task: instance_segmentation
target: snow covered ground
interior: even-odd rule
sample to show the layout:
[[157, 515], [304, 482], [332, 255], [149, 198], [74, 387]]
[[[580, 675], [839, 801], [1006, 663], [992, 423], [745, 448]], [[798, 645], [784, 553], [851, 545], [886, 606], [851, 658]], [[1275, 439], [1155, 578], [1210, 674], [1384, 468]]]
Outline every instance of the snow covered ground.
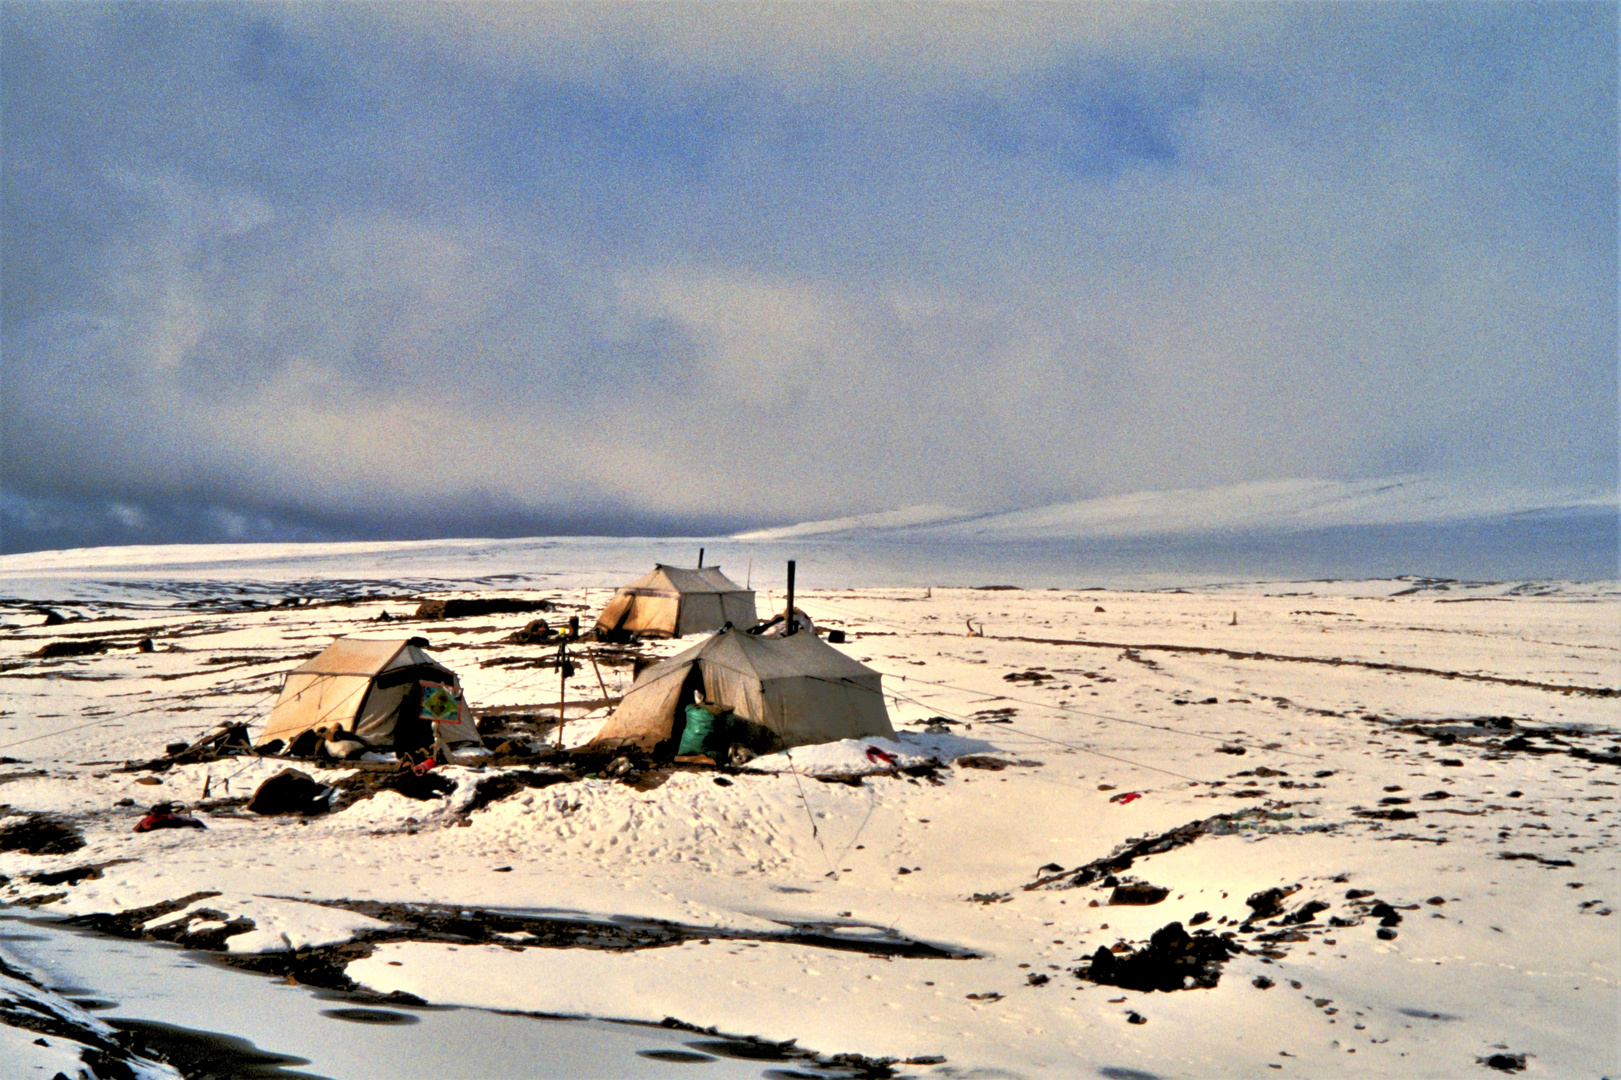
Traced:
[[[1241, 584], [1159, 591], [876, 588], [807, 591], [798, 602], [822, 626], [847, 630], [845, 651], [883, 672], [898, 739], [804, 749], [735, 774], [682, 770], [634, 785], [601, 777], [523, 788], [471, 811], [473, 789], [495, 770], [446, 769], [457, 790], [425, 801], [387, 791], [320, 818], [259, 818], [230, 805], [285, 763], [236, 759], [149, 772], [119, 770], [228, 720], [263, 718], [282, 673], [338, 635], [427, 636], [479, 707], [555, 712], [557, 671], [526, 666], [548, 650], [501, 642], [530, 615], [377, 623], [411, 613], [421, 577], [472, 594], [547, 599], [587, 621], [608, 594], [579, 580], [497, 579], [517, 557], [495, 549], [478, 575], [454, 560], [424, 572], [405, 546], [349, 554], [345, 575], [314, 584], [296, 568], [331, 552], [259, 551], [196, 567], [182, 549], [112, 574], [92, 555], [0, 559], [0, 577], [29, 583], [0, 612], [0, 832], [42, 813], [73, 824], [85, 846], [60, 854], [0, 853], [0, 897], [45, 915], [143, 913], [148, 930], [242, 954], [315, 952], [374, 937], [343, 960], [348, 978], [372, 992], [512, 1011], [684, 1024], [890, 1061], [896, 1073], [925, 1076], [1470, 1076], [1521, 1064], [1527, 1077], [1621, 1075], [1621, 933], [1616, 801], [1621, 792], [1621, 590], [1614, 583], [1383, 581]], [[1213, 988], [1139, 992], [1078, 978], [1100, 947], [1139, 947], [1170, 922], [1224, 934], [1240, 945]], [[470, 943], [388, 930], [408, 909], [663, 929], [648, 947], [548, 941], [525, 929]], [[582, 741], [603, 713], [596, 673], [586, 664], [568, 684], [570, 742]], [[165, 800], [197, 806], [207, 830], [130, 831], [149, 804]], [[106, 652], [53, 660], [32, 654], [59, 640], [109, 642]], [[1167, 890], [1157, 904], [1121, 904], [1135, 883]], [[1246, 901], [1276, 887], [1279, 910], [1262, 918]], [[1146, 840], [1153, 852], [1077, 874]], [[610, 697], [629, 684], [628, 668], [603, 668]], [[68, 621], [45, 626], [47, 584]], [[319, 602], [275, 607], [294, 592]]]

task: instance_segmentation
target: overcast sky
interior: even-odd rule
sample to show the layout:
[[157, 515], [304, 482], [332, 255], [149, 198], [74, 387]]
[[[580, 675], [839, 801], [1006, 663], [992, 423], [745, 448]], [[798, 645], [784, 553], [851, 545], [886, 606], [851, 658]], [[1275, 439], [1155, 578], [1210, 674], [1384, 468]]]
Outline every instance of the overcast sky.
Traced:
[[113, 540], [700, 531], [934, 503], [994, 509], [1139, 490], [1300, 476], [1333, 479], [1434, 472], [1476, 485], [1614, 487], [1617, 473], [1617, 8], [1612, 4], [833, 5], [94, 5], [3, 4], [3, 543], [7, 549]]

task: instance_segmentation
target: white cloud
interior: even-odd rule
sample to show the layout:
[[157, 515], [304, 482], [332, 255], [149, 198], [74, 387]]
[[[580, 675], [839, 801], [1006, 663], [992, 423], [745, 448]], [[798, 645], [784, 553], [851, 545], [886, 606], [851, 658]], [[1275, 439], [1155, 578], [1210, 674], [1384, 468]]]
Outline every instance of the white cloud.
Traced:
[[[6, 221], [4, 464], [8, 484], [127, 502], [144, 492], [329, 514], [388, 514], [398, 504], [497, 505], [790, 520], [924, 502], [978, 508], [1302, 475], [1349, 478], [1405, 471], [1469, 472], [1529, 486], [1615, 477], [1614, 184], [1613, 96], [1589, 69], [1568, 12], [1427, 6], [1378, 17], [1346, 6], [313, 6], [159, 11], [153, 36], [115, 9], [73, 40], [51, 14], [8, 47], [8, 184], [22, 208]], [[1557, 151], [1527, 139], [1540, 124]]]

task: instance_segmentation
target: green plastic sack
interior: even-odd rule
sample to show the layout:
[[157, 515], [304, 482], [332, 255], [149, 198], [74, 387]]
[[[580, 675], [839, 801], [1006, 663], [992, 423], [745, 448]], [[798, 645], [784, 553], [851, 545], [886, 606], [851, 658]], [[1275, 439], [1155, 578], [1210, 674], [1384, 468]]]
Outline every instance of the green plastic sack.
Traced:
[[695, 755], [704, 753], [706, 743], [714, 729], [716, 718], [714, 713], [698, 704], [685, 706], [685, 724], [677, 751], [678, 755]]

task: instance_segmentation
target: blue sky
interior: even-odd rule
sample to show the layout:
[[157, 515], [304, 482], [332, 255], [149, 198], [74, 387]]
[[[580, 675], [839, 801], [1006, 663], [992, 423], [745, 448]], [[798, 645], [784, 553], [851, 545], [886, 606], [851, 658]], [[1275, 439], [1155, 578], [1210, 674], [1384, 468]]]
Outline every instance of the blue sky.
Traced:
[[696, 531], [936, 503], [993, 509], [1138, 490], [1299, 476], [1340, 479], [1426, 471], [1476, 485], [1614, 487], [1617, 467], [1617, 101], [1615, 5], [346, 5], [4, 4], [0, 511], [5, 547], [175, 539]]

